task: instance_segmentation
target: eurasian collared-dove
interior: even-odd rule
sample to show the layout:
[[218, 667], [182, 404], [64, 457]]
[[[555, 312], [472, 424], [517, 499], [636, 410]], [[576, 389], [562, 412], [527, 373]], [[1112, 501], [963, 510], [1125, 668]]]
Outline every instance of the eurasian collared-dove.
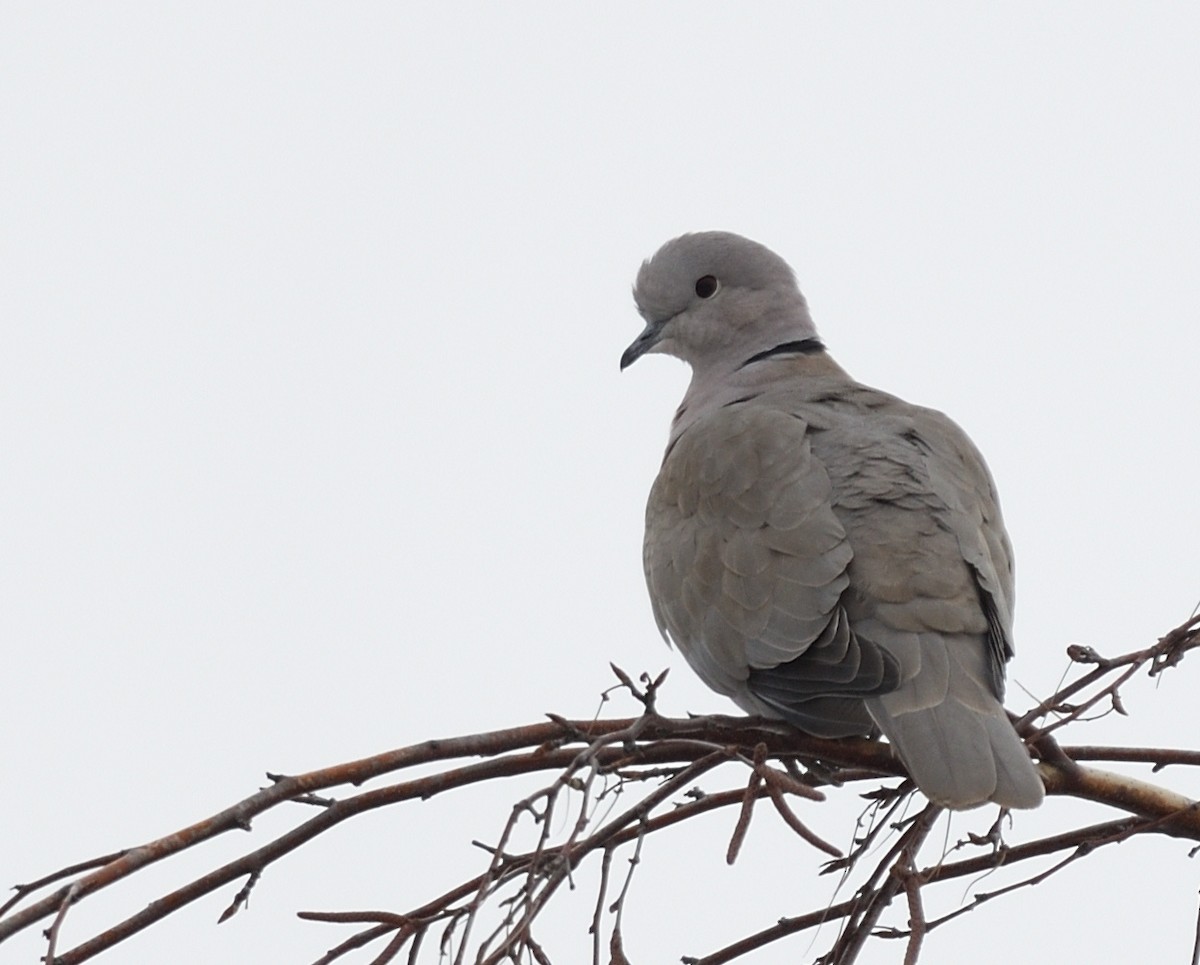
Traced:
[[810, 734], [829, 737], [883, 733], [929, 800], [962, 809], [990, 801], [1009, 807], [1035, 807], [1043, 798], [1043, 784], [1002, 707], [1005, 662], [1012, 656], [1013, 561], [992, 480], [979, 451], [947, 416], [855, 382], [825, 351], [789, 265], [767, 248], [734, 234], [707, 231], [671, 240], [640, 268], [633, 295], [647, 326], [621, 357], [622, 370], [646, 352], [668, 353], [690, 363], [693, 378], [674, 419], [663, 463], [648, 500], [644, 568], [657, 623], [707, 685], [749, 712], [786, 720]]

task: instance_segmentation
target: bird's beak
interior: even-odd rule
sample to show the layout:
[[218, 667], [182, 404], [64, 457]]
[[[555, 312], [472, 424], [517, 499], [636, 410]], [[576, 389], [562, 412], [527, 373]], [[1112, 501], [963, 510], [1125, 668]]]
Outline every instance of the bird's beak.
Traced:
[[652, 349], [662, 336], [664, 325], [663, 321], [649, 321], [641, 333], [623, 353], [620, 360], [621, 371], [625, 369], [640, 357]]

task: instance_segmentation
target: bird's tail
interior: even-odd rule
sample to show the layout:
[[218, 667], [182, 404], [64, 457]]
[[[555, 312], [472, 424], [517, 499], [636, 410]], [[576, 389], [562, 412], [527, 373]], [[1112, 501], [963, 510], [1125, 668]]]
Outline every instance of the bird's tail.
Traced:
[[987, 686], [985, 665], [972, 666], [974, 656], [983, 652], [976, 638], [940, 639], [940, 659], [927, 659], [915, 676], [893, 692], [872, 698], [866, 703], [870, 714], [896, 751], [921, 791], [933, 802], [950, 808], [967, 809], [990, 801], [1009, 808], [1034, 808], [1044, 799], [1044, 786], [1034, 765], [999, 701]]

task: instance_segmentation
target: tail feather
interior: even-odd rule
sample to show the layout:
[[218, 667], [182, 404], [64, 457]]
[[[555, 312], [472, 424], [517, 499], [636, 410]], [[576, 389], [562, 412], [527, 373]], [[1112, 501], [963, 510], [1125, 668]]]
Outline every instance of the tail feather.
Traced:
[[956, 809], [972, 808], [990, 801], [1009, 808], [1033, 808], [1040, 804], [1044, 795], [1043, 784], [1021, 741], [998, 702], [985, 714], [950, 697], [935, 706], [896, 713], [888, 710], [885, 697], [872, 699], [867, 707], [918, 786], [932, 802]]

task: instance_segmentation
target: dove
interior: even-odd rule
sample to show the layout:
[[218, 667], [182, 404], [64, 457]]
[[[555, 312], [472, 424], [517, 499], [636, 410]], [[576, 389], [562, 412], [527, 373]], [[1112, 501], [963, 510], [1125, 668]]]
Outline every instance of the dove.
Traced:
[[1003, 708], [1006, 663], [1013, 655], [1014, 563], [993, 480], [977, 447], [950, 417], [854, 381], [826, 352], [789, 264], [769, 249], [737, 234], [711, 231], [684, 235], [664, 244], [638, 271], [633, 298], [646, 326], [620, 358], [622, 371], [646, 353], [667, 353], [689, 364], [693, 376], [671, 425], [666, 451], [647, 503], [643, 561], [654, 616], [662, 634], [707, 685], [748, 713], [779, 719], [819, 737], [884, 736], [920, 790], [937, 805], [960, 810], [992, 802], [1007, 808], [1035, 808], [1045, 793], [1037, 770]]

